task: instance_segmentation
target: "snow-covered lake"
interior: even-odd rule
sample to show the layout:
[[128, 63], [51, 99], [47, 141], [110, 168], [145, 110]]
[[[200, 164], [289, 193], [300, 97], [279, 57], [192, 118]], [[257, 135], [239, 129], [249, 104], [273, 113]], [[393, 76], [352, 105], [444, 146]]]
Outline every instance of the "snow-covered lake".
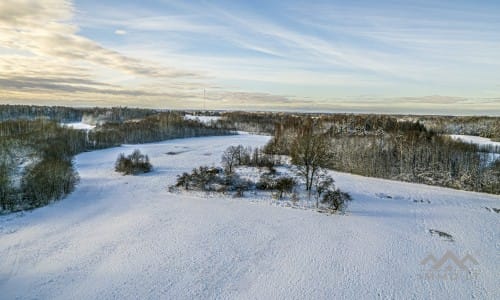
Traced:
[[[192, 138], [141, 145], [131, 145], [80, 154], [75, 159], [81, 179], [76, 191], [64, 200], [31, 212], [0, 216], [0, 299], [312, 299], [500, 299], [498, 284], [500, 266], [498, 255], [500, 248], [499, 215], [492, 208], [500, 208], [500, 196], [364, 177], [334, 172], [335, 183], [354, 197], [346, 215], [324, 215], [314, 211], [277, 207], [265, 201], [253, 201], [249, 194], [244, 199], [169, 193], [166, 186], [174, 183], [177, 175], [200, 165], [218, 165], [223, 151], [230, 145], [260, 146], [266, 143], [270, 137], [251, 135]], [[130, 153], [137, 148], [149, 155], [155, 172], [140, 176], [122, 176], [114, 172], [113, 165], [120, 152]], [[452, 260], [436, 270], [420, 263], [431, 254], [438, 260], [450, 251], [461, 260], [469, 254], [478, 262], [477, 266], [469, 260], [465, 263], [477, 272], [468, 277]], [[453, 279], [425, 277], [428, 272], [447, 273], [445, 266], [453, 268], [460, 277]], [[430, 233], [431, 228], [451, 234], [454, 241]]]

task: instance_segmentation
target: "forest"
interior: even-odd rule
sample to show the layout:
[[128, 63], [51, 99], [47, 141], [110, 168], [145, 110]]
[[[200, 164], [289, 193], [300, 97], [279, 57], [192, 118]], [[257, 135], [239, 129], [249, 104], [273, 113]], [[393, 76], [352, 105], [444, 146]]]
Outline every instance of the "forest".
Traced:
[[127, 120], [140, 119], [161, 112], [157, 110], [121, 107], [103, 108], [99, 107], [87, 108], [80, 108], [57, 106], [11, 105], [0, 105], [0, 121], [26, 119], [24, 120], [47, 119], [62, 123], [77, 122], [84, 121], [92, 125], [102, 122], [123, 122]]
[[339, 134], [358, 135], [365, 135], [380, 131], [386, 132], [395, 130], [399, 127], [398, 122], [405, 121], [408, 123], [418, 123], [423, 126], [428, 130], [438, 134], [451, 134], [472, 135], [490, 138], [494, 140], [500, 139], [500, 118], [496, 117], [482, 116], [428, 116], [406, 115], [364, 114], [340, 113], [297, 113], [275, 112], [251, 112], [236, 111], [232, 112], [222, 112], [222, 122], [239, 130], [261, 133], [273, 134], [276, 126], [287, 127], [300, 125], [304, 118], [309, 118], [317, 120], [325, 127], [334, 132]]
[[499, 151], [492, 147], [483, 147], [455, 140], [446, 135], [440, 134], [428, 129], [418, 121], [395, 120], [389, 116], [366, 120], [357, 123], [366, 125], [351, 127], [352, 123], [332, 123], [330, 119], [303, 116], [300, 122], [293, 120], [289, 123], [281, 123], [275, 126], [274, 136], [266, 148], [267, 153], [293, 155], [293, 149], [300, 141], [306, 132], [312, 132], [319, 140], [328, 142], [329, 157], [321, 166], [335, 170], [367, 176], [449, 187], [459, 189], [500, 194], [500, 160], [491, 159], [491, 153], [485, 151]]

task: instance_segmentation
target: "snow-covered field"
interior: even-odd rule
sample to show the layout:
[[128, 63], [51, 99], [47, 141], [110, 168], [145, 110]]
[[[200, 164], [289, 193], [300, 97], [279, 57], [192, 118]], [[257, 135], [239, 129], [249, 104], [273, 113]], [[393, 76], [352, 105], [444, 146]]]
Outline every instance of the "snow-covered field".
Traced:
[[489, 150], [492, 151], [496, 151], [497, 153], [493, 152], [489, 152], [485, 160], [488, 165], [490, 165], [496, 161], [500, 159], [500, 153], [498, 153], [498, 152], [500, 148], [500, 142], [496, 142], [491, 140], [492, 139], [477, 136], [463, 135], [450, 135], [451, 138], [456, 140], [460, 140], [463, 142], [472, 144], [476, 144], [480, 146], [489, 146], [493, 148], [496, 148], [498, 150]]
[[62, 125], [75, 129], [84, 130], [91, 130], [95, 128], [96, 127], [95, 125], [91, 125], [83, 122], [75, 122], [73, 123], [62, 123]]
[[[314, 211], [279, 207], [249, 198], [205, 197], [193, 194], [171, 194], [166, 187], [174, 183], [176, 175], [200, 165], [218, 165], [222, 151], [230, 145], [263, 145], [270, 137], [250, 135], [235, 136], [194, 138], [143, 145], [131, 145], [80, 154], [76, 160], [81, 181], [75, 192], [64, 200], [34, 211], [0, 217], [0, 299], [7, 299], [331, 299], [500, 299], [500, 216], [493, 208], [500, 208], [499, 196], [364, 177], [342, 173], [333, 173], [337, 186], [354, 196], [346, 215], [325, 215]], [[121, 176], [113, 171], [114, 161], [120, 152], [132, 152], [136, 147], [150, 156], [155, 172], [140, 176]], [[463, 263], [474, 272], [460, 270], [460, 261], [447, 260], [443, 266], [420, 265], [431, 254], [439, 261], [448, 250], [460, 260], [470, 254], [473, 259]], [[432, 233], [428, 230], [438, 230], [452, 235], [453, 241]]]
[[463, 141], [463, 142], [475, 144], [480, 145], [490, 145], [498, 147], [500, 147], [500, 142], [496, 142], [491, 140], [492, 139], [477, 136], [463, 135], [450, 135], [451, 138]]
[[217, 121], [222, 117], [216, 116], [197, 116], [189, 114], [186, 114], [184, 117], [185, 120], [195, 120], [202, 123], [209, 124]]

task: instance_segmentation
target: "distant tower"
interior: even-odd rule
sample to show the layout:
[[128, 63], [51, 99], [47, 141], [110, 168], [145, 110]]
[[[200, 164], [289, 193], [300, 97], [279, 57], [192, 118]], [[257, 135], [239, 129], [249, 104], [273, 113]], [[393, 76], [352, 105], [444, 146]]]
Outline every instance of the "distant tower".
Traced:
[[206, 90], [204, 87], [204, 97], [203, 101], [204, 99], [203, 104], [203, 110], [207, 109], [206, 108], [205, 106], [206, 102]]

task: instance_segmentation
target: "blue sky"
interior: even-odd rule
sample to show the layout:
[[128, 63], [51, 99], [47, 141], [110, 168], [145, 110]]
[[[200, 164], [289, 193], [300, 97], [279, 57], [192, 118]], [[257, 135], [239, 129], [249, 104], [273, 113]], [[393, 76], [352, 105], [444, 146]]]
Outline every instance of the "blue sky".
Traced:
[[[0, 77], [0, 101], [81, 105], [120, 105], [177, 108], [201, 108], [203, 104], [213, 109], [251, 109], [466, 114], [500, 114], [500, 3], [496, 1], [133, 1], [84, 1], [48, 0], [39, 2], [6, 0], [0, 6], [0, 36], [0, 67], [6, 70]], [[17, 68], [21, 61], [30, 63]], [[203, 101], [204, 88], [207, 96]]]

